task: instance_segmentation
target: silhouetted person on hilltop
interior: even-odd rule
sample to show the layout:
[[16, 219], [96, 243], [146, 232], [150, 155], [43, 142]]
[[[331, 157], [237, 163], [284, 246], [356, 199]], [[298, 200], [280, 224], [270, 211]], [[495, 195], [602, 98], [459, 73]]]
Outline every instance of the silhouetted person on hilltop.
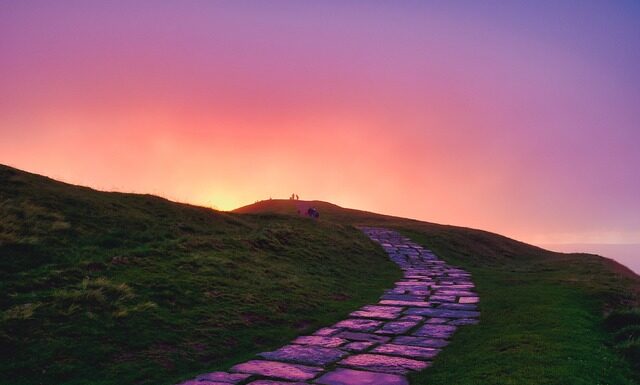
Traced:
[[295, 195], [295, 199], [298, 200], [299, 200], [299, 197], [296, 193]]

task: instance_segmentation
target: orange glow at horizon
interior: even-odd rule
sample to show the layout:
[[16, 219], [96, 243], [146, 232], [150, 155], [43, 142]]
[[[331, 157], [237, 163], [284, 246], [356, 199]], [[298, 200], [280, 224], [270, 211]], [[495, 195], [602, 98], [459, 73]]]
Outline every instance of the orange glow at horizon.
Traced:
[[484, 4], [368, 3], [346, 1], [338, 3], [262, 2], [140, 2], [115, 4], [95, 2], [0, 3], [0, 162], [68, 182], [105, 190], [156, 194], [173, 200], [228, 210], [270, 197], [286, 199], [293, 191], [303, 199], [319, 199], [352, 208], [492, 231], [532, 243], [640, 243], [640, 180], [637, 176], [640, 136], [640, 90], [637, 10], [624, 10], [620, 4], [590, 4], [577, 9], [549, 2], [542, 5], [506, 4], [498, 10]]

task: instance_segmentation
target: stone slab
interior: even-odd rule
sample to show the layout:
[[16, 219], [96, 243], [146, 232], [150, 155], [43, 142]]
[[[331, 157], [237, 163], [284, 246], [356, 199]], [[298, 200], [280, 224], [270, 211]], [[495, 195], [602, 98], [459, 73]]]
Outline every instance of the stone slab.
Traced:
[[420, 302], [425, 300], [425, 295], [420, 296], [411, 294], [386, 294], [381, 297], [382, 300], [394, 300], [403, 301]]
[[269, 360], [290, 362], [318, 366], [324, 366], [337, 361], [343, 357], [346, 353], [336, 348], [328, 348], [310, 345], [287, 345], [271, 352], [266, 352], [258, 354], [261, 357]]
[[464, 290], [454, 289], [450, 290], [440, 290], [435, 293], [435, 294], [440, 295], [445, 295], [461, 297], [477, 297], [476, 293]]
[[181, 383], [177, 385], [230, 385], [230, 383], [226, 382], [222, 382], [214, 381], [216, 382], [206, 381], [202, 381], [194, 379], [193, 379]]
[[362, 341], [378, 343], [384, 343], [389, 341], [389, 337], [372, 334], [367, 333], [351, 332], [343, 332], [337, 335], [337, 336], [344, 339], [354, 341]]
[[395, 338], [392, 342], [393, 344], [404, 345], [418, 346], [436, 348], [441, 348], [447, 345], [448, 343], [446, 340], [429, 338], [425, 337], [405, 336], [400, 336]]
[[419, 323], [415, 321], [393, 321], [385, 324], [378, 330], [374, 333], [379, 334], [398, 335], [407, 333], [411, 329]]
[[337, 333], [341, 329], [331, 328], [327, 328], [329, 327], [325, 328], [322, 328], [313, 333], [314, 336], [330, 336]]
[[383, 322], [378, 320], [364, 319], [349, 319], [338, 322], [333, 326], [336, 328], [340, 328], [355, 331], [369, 332], [377, 329]]
[[334, 348], [343, 344], [347, 341], [338, 337], [333, 336], [329, 337], [321, 336], [302, 336], [295, 339], [293, 343], [297, 344], [308, 345], [313, 345], [325, 347], [330, 348]]
[[[308, 385], [308, 383], [304, 382], [295, 382], [283, 381], [263, 380], [258, 380], [256, 381], [250, 382], [250, 383], [246, 385]], [[200, 384], [203, 385], [208, 385], [206, 384]]]
[[385, 319], [394, 319], [398, 317], [403, 309], [400, 307], [384, 306], [368, 305], [355, 312], [351, 313], [350, 316], [355, 317], [362, 318]]
[[444, 303], [437, 307], [439, 309], [456, 310], [475, 311], [477, 310], [477, 306], [474, 304], [451, 303], [450, 303]]
[[429, 324], [442, 324], [446, 323], [451, 320], [447, 318], [441, 318], [433, 317], [435, 318], [431, 318], [427, 319], [426, 323]]
[[396, 355], [410, 358], [419, 359], [430, 359], [434, 357], [439, 353], [439, 349], [423, 347], [419, 346], [401, 345], [393, 344], [383, 344], [373, 349], [371, 352], [392, 355]]
[[367, 349], [376, 344], [377, 343], [366, 341], [358, 341], [354, 342], [351, 342], [341, 347], [341, 349], [351, 352], [361, 352]]
[[414, 301], [396, 300], [392, 300], [384, 299], [379, 302], [379, 303], [383, 305], [400, 306], [421, 307], [430, 307], [433, 305], [429, 302], [423, 301]]
[[456, 301], [456, 297], [455, 296], [437, 295], [433, 295], [429, 297], [429, 301], [434, 302], [454, 302]]
[[461, 297], [458, 302], [462, 304], [474, 304], [479, 302], [479, 297], [476, 297], [471, 296], [467, 297]]
[[230, 384], [235, 384], [244, 380], [245, 380], [251, 376], [248, 374], [237, 373], [217, 372], [212, 372], [197, 376], [195, 380], [203, 381], [218, 382]]
[[462, 319], [457, 319], [453, 320], [448, 323], [450, 325], [460, 326], [469, 325], [474, 325], [479, 323], [479, 320], [477, 319], [470, 319], [460, 318]]
[[451, 337], [456, 330], [456, 326], [451, 325], [437, 324], [428, 324], [423, 326], [413, 333], [413, 335], [417, 336], [444, 339]]
[[423, 282], [413, 280], [415, 281], [401, 281], [395, 282], [395, 285], [398, 286], [404, 286], [419, 287], [423, 287], [424, 289], [428, 289], [429, 285]]
[[412, 315], [419, 315], [432, 317], [445, 318], [472, 318], [479, 317], [480, 313], [476, 311], [450, 310], [445, 309], [429, 308], [411, 308], [406, 311], [407, 314]]
[[395, 374], [405, 374], [411, 371], [418, 371], [424, 369], [429, 365], [425, 362], [407, 358], [375, 354], [365, 353], [363, 354], [357, 354], [346, 358], [338, 363], [341, 365], [379, 372]]
[[322, 385], [409, 385], [408, 380], [403, 376], [391, 374], [377, 373], [366, 371], [339, 368], [322, 376], [317, 380], [315, 382]]
[[323, 370], [320, 368], [302, 365], [271, 361], [266, 361], [253, 360], [236, 365], [230, 369], [233, 372], [237, 372], [258, 375], [280, 379], [295, 381], [304, 381], [309, 380], [317, 376]]

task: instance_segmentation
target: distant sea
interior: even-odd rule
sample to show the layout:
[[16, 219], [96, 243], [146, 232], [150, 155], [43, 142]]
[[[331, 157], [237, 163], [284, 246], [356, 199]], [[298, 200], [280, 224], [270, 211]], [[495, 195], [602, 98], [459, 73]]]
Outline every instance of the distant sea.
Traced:
[[539, 246], [549, 250], [566, 253], [577, 252], [596, 254], [612, 259], [628, 267], [636, 273], [640, 275], [640, 244], [545, 244]]

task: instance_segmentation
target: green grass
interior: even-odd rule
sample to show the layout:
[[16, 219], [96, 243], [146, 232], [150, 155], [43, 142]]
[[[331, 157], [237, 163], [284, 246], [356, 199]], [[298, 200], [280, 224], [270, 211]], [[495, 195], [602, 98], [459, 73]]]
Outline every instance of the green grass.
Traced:
[[[598, 270], [587, 262], [558, 260], [551, 256], [528, 259], [506, 258], [484, 266], [457, 253], [455, 249], [443, 243], [439, 245], [434, 244], [433, 249], [450, 262], [464, 267], [471, 271], [481, 297], [482, 318], [479, 325], [462, 329], [453, 342], [438, 358], [431, 369], [412, 378], [414, 384], [570, 384], [635, 384], [629, 364], [610, 346], [611, 337], [602, 326], [602, 314], [604, 301], [615, 292], [610, 292], [606, 282], [582, 280]], [[409, 232], [413, 238], [429, 245], [429, 236]], [[623, 286], [623, 282], [617, 282], [615, 277], [613, 285]]]
[[373, 301], [400, 276], [400, 272], [374, 244], [352, 226], [268, 214], [256, 215], [226, 214], [207, 209], [173, 203], [156, 197], [127, 194], [105, 193], [60, 183], [0, 166], [0, 362], [0, 384], [171, 384], [209, 370], [227, 369], [229, 365], [278, 346], [297, 335], [341, 319], [354, 308]]
[[[152, 196], [100, 192], [64, 184], [0, 165], [0, 384], [170, 384], [205, 371], [220, 369], [280, 345], [297, 335], [336, 321], [361, 304], [373, 302], [400, 274], [382, 250], [354, 228], [354, 224], [393, 227], [436, 252], [442, 259], [471, 271], [481, 297], [481, 324], [462, 328], [435, 361], [433, 367], [410, 378], [413, 384], [532, 384], [636, 384], [640, 373], [639, 330], [640, 278], [615, 262], [591, 255], [554, 253], [484, 231], [435, 224], [341, 208], [324, 202], [263, 201], [228, 214], [171, 202]], [[296, 215], [299, 204], [316, 206], [322, 215], [317, 222]]]
[[628, 360], [633, 363], [633, 368], [640, 373], [640, 308], [635, 309], [627, 309], [617, 310], [611, 313], [605, 320], [605, 326], [608, 331], [613, 333], [615, 344], [615, 349]]
[[[451, 344], [439, 355], [430, 369], [412, 376], [411, 383], [417, 385], [515, 384], [519, 385], [562, 384], [638, 384], [640, 377], [640, 341], [637, 336], [640, 329], [640, 312], [632, 309], [638, 306], [640, 298], [640, 277], [615, 262], [594, 255], [554, 253], [492, 233], [460, 227], [440, 225], [346, 209], [322, 202], [313, 202], [325, 220], [347, 223], [395, 228], [419, 243], [431, 249], [448, 262], [471, 272], [481, 298], [481, 324], [463, 328], [455, 335]], [[244, 212], [274, 212], [294, 214], [294, 205], [285, 201], [264, 201], [237, 211]]]

